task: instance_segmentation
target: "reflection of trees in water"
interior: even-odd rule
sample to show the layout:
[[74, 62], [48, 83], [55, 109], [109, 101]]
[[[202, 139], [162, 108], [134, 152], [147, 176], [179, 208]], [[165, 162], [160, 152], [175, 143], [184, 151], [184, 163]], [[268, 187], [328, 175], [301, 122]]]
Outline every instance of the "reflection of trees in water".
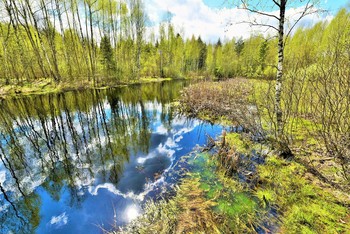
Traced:
[[[32, 192], [38, 184], [55, 200], [59, 201], [62, 188], [68, 185], [72, 205], [79, 205], [84, 197], [78, 196], [78, 191], [93, 182], [97, 175], [102, 183], [107, 181], [117, 183], [123, 169], [124, 162], [129, 160], [130, 153], [147, 152], [150, 146], [150, 125], [160, 110], [161, 120], [164, 125], [169, 127], [173, 116], [172, 110], [167, 103], [175, 98], [183, 86], [182, 81], [172, 83], [162, 83], [105, 90], [90, 90], [82, 92], [71, 92], [63, 94], [46, 95], [7, 100], [0, 103], [0, 171], [6, 171], [6, 180], [0, 183], [1, 194], [0, 199], [0, 206], [8, 208], [0, 212], [3, 231], [12, 226], [14, 231], [32, 232], [40, 222], [40, 196]], [[159, 110], [148, 108], [150, 102], [159, 104]], [[30, 221], [29, 229], [20, 229], [24, 224], [26, 220]]]

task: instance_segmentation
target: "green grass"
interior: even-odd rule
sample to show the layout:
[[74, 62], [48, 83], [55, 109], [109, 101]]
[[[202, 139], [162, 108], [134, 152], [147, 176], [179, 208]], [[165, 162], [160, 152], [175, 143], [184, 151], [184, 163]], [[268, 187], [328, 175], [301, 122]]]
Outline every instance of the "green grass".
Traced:
[[258, 224], [261, 216], [265, 212], [263, 208], [259, 206], [256, 199], [249, 195], [249, 191], [239, 182], [232, 178], [228, 178], [223, 170], [218, 168], [218, 162], [215, 157], [207, 153], [197, 154], [194, 160], [190, 162], [194, 167], [194, 171], [190, 174], [190, 178], [196, 178], [200, 183], [200, 187], [204, 192], [206, 199], [215, 202], [216, 204], [213, 208], [215, 215], [223, 219], [219, 222], [219, 229], [224, 233], [234, 231], [235, 233], [248, 232], [254, 232], [253, 226]]
[[256, 197], [263, 203], [265, 198], [267, 201], [278, 206], [281, 213], [281, 232], [288, 233], [346, 233], [350, 231], [350, 223], [345, 224], [340, 221], [349, 215], [349, 210], [344, 206], [340, 204], [338, 200], [332, 194], [316, 185], [305, 179], [305, 168], [301, 165], [295, 162], [288, 162], [273, 156], [268, 158], [265, 165], [260, 165], [258, 169], [260, 177], [262, 183], [257, 189], [255, 193]]
[[[254, 190], [249, 189], [235, 179], [227, 177], [222, 169], [218, 169], [218, 162], [214, 156], [207, 153], [200, 153], [188, 159], [194, 170], [189, 174], [187, 178], [181, 181], [176, 196], [166, 202], [164, 201], [146, 206], [145, 214], [128, 226], [125, 230], [141, 233], [155, 232], [160, 233], [244, 233], [254, 233], [256, 227], [260, 226], [265, 222], [270, 222], [281, 233], [349, 233], [350, 229], [348, 208], [344, 206], [329, 192], [308, 180], [305, 176], [307, 170], [301, 165], [292, 161], [287, 161], [271, 155], [266, 159], [266, 163], [258, 166], [259, 184]], [[277, 219], [265, 216], [271, 206], [276, 207], [278, 212]], [[231, 134], [230, 143], [237, 142], [244, 145], [243, 141], [238, 134]]]
[[216, 207], [218, 211], [219, 212], [224, 214], [230, 217], [234, 217], [239, 216], [245, 214], [254, 214], [255, 210], [257, 207], [257, 203], [250, 197], [247, 194], [243, 193], [237, 193], [229, 197], [231, 199], [223, 199], [225, 198], [218, 199], [218, 204]]

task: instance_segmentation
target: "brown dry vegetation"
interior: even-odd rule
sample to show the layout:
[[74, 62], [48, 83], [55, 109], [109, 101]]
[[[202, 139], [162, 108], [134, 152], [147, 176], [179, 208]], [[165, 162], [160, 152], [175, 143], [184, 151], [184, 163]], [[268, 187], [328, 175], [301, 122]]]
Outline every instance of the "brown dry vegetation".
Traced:
[[262, 129], [260, 122], [259, 114], [254, 104], [251, 99], [251, 94], [253, 90], [252, 84], [249, 80], [242, 78], [237, 78], [229, 80], [214, 83], [212, 82], [204, 82], [195, 84], [183, 91], [181, 101], [180, 99], [181, 104], [179, 107], [179, 112], [187, 115], [191, 117], [197, 117], [212, 122], [230, 123], [239, 126], [243, 126], [248, 130], [255, 133], [260, 133]]

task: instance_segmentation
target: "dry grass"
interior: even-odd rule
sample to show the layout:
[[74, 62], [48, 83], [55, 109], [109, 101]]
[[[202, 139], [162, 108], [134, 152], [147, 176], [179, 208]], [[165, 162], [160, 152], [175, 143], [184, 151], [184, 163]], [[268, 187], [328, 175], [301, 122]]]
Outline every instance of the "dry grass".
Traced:
[[249, 80], [241, 78], [237, 78], [221, 82], [203, 82], [192, 85], [184, 90], [180, 101], [179, 112], [187, 115], [191, 117], [198, 117], [211, 122], [223, 122], [227, 121], [232, 124], [233, 123], [237, 126], [241, 126], [254, 133], [261, 133], [262, 130], [257, 109], [250, 99], [253, 87]]
[[111, 233], [180, 233], [220, 233], [216, 223], [217, 221], [211, 208], [217, 204], [212, 201], [205, 199], [204, 192], [200, 187], [199, 179], [184, 179], [177, 189], [177, 193], [175, 197], [167, 201], [163, 200], [156, 203], [152, 201], [146, 203], [144, 210], [144, 214], [133, 221], [121, 230], [113, 232]]

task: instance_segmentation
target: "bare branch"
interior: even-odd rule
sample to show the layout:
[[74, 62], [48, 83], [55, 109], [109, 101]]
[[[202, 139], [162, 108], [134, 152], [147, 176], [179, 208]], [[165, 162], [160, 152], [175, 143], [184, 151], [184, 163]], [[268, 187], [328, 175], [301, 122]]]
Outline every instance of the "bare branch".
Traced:
[[277, 1], [273, 0], [273, 1], [278, 7], [282, 7], [281, 6]]
[[246, 10], [250, 12], [255, 13], [260, 15], [269, 17], [274, 18], [278, 20], [280, 20], [280, 18], [274, 15], [270, 14], [260, 11], [253, 9], [248, 7], [246, 3], [242, 0], [241, 1], [243, 5], [243, 8], [238, 7], [238, 9], [241, 9]]
[[[315, 7], [314, 6], [312, 3], [310, 6], [310, 1], [312, 0], [309, 0], [306, 5], [303, 11], [299, 17], [294, 23], [290, 29], [288, 31], [286, 35], [286, 39], [288, 38], [292, 31], [295, 27], [300, 21], [303, 18], [308, 15], [310, 15], [321, 11], [323, 10], [317, 9], [311, 10]], [[287, 40], [285, 40], [284, 45], [285, 45]]]
[[258, 26], [265, 27], [274, 29], [274, 30], [278, 31], [278, 27], [277, 29], [275, 26], [267, 24], [254, 22], [245, 21], [242, 21], [237, 23], [238, 24], [249, 24], [251, 26], [255, 26], [253, 27]]

